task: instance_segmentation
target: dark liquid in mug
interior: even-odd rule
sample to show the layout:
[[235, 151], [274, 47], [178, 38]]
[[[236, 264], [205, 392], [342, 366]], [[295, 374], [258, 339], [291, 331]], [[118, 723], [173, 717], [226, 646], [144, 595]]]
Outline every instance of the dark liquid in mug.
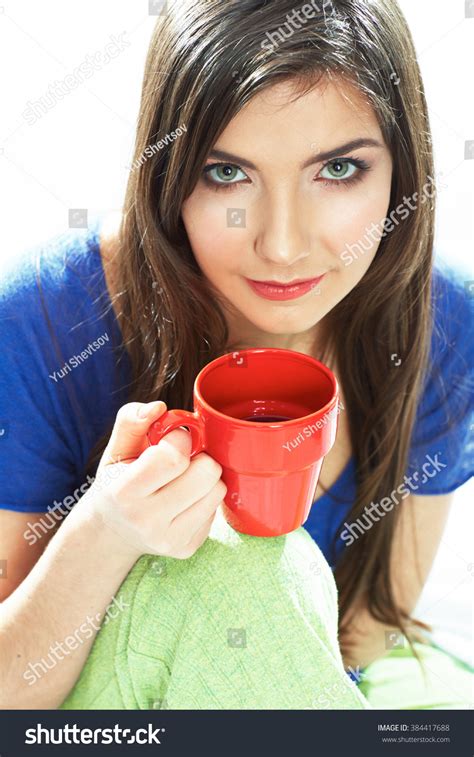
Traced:
[[254, 422], [268, 422], [272, 423], [292, 420], [294, 419], [290, 417], [280, 416], [250, 416], [242, 419], [242, 420]]
[[289, 421], [309, 415], [313, 410], [300, 402], [291, 400], [265, 399], [259, 399], [253, 400], [238, 400], [233, 403], [219, 408], [222, 413], [231, 417], [246, 421], [258, 423], [279, 423]]

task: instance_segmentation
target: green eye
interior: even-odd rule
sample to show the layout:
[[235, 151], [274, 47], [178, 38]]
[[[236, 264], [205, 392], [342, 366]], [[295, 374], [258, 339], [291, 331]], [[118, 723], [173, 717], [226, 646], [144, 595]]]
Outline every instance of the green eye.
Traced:
[[[348, 160], [336, 159], [324, 167], [321, 174], [324, 178], [328, 178], [337, 180], [351, 178], [357, 170], [356, 166]], [[329, 172], [329, 176], [323, 176], [323, 172], [327, 170]]]
[[206, 167], [206, 175], [210, 176], [212, 181], [217, 184], [228, 184], [235, 183], [235, 181], [242, 181], [241, 177], [235, 176], [240, 172], [242, 175], [243, 179], [247, 178], [241, 169], [231, 164], [223, 164]]
[[[326, 186], [341, 187], [349, 187], [352, 183], [361, 179], [364, 172], [371, 169], [365, 160], [355, 158], [336, 158], [326, 164], [319, 175]], [[243, 182], [247, 184], [251, 183], [244, 171], [234, 164], [215, 163], [206, 166], [202, 172], [203, 179], [210, 188], [216, 191], [232, 191], [238, 189]], [[328, 175], [324, 176], [323, 171], [328, 171]]]

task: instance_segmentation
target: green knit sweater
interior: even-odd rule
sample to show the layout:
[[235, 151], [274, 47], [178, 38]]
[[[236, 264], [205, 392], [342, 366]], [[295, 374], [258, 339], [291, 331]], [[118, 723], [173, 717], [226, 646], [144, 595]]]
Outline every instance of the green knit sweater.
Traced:
[[303, 528], [281, 537], [263, 538], [240, 534], [230, 528], [218, 509], [209, 537], [192, 557], [186, 560], [145, 555], [136, 563], [116, 594], [116, 603], [125, 609], [102, 625], [80, 677], [60, 709], [372, 709], [344, 670], [337, 639], [337, 592], [332, 572], [314, 541]]

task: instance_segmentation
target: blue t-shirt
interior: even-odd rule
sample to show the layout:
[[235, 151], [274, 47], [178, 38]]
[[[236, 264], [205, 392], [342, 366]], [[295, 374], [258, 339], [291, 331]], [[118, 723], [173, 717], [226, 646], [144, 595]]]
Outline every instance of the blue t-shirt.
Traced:
[[[99, 249], [100, 217], [94, 218], [88, 229], [66, 232], [16, 258], [3, 274], [0, 292], [0, 508], [40, 514], [58, 506], [72, 507], [84, 492], [86, 460], [94, 442], [112, 425], [119, 407], [127, 401], [127, 386], [131, 377], [130, 365], [107, 289]], [[430, 370], [418, 408], [407, 473], [413, 495], [451, 493], [474, 474], [474, 385], [473, 368], [474, 300], [461, 274], [437, 263], [433, 277], [434, 323], [430, 366], [439, 368], [439, 375]], [[355, 499], [355, 462], [353, 457], [337, 481], [314, 505], [305, 525], [331, 565], [335, 563], [329, 544]], [[350, 540], [350, 531], [337, 541], [337, 554]], [[448, 413], [456, 419], [450, 428]]]

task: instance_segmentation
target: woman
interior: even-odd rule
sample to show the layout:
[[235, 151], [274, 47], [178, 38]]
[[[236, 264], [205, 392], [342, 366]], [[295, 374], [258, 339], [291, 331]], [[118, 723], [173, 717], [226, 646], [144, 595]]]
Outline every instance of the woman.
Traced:
[[[434, 175], [427, 109], [411, 36], [394, 0], [313, 2], [297, 13], [291, 0], [185, 1], [174, 4], [154, 32], [146, 64], [136, 144], [122, 216], [115, 232], [94, 224], [88, 233], [61, 237], [42, 253], [39, 287], [28, 264], [8, 277], [1, 303], [6, 357], [1, 367], [9, 432], [2, 442], [2, 547], [9, 567], [1, 618], [10, 706], [57, 707], [66, 699], [86, 660], [96, 631], [30, 687], [22, 678], [27, 662], [41, 658], [51, 641], [63, 639], [88, 616], [103, 618], [107, 604], [142, 553], [188, 560], [204, 543], [225, 490], [217, 464], [205, 454], [188, 463], [187, 431], [177, 430], [153, 450], [146, 450], [146, 430], [166, 406], [192, 409], [192, 386], [199, 369], [221, 353], [256, 346], [291, 348], [317, 357], [332, 368], [340, 383], [343, 407], [335, 446], [327, 456], [306, 528], [333, 569], [339, 595], [339, 641], [346, 668], [365, 670], [361, 688], [373, 707], [466, 707], [467, 671], [420, 636], [424, 626], [411, 617], [440, 540], [454, 490], [472, 475], [469, 435], [472, 399], [468, 346], [472, 341], [472, 310], [457, 280], [433, 266]], [[53, 537], [56, 519], [37, 537], [45, 511], [54, 501], [56, 510], [71, 512]], [[100, 460], [99, 473], [112, 469], [117, 476], [92, 485], [86, 506], [78, 486], [92, 479]], [[402, 696], [395, 682], [400, 674], [414, 684]], [[315, 278], [310, 291], [284, 286]], [[135, 419], [136, 403], [146, 403], [147, 417]], [[23, 631], [34, 623], [38, 633], [34, 640]], [[443, 700], [434, 686], [441, 670]], [[423, 690], [420, 685], [429, 668], [434, 672]], [[416, 655], [429, 661], [420, 669]]]

